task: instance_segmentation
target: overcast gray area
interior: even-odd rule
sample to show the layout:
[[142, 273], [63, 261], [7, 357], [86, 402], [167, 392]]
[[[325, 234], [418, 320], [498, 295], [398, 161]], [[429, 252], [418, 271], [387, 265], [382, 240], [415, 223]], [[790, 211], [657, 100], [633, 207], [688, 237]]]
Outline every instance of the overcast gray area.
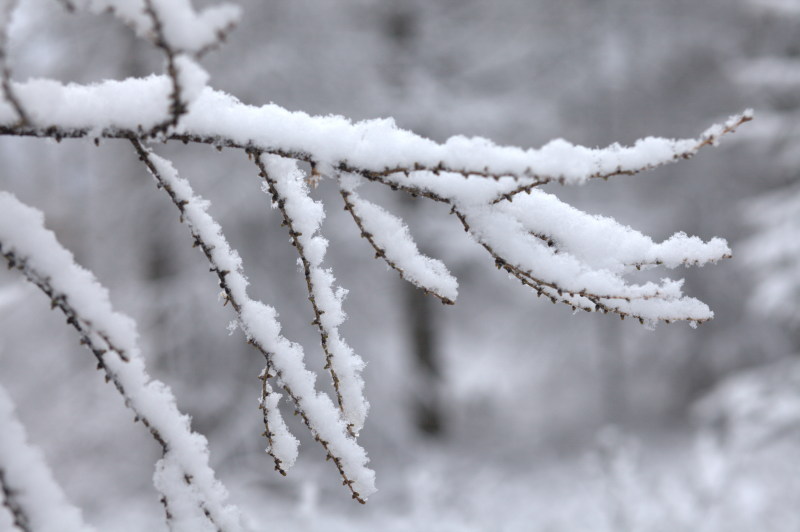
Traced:
[[[331, 243], [327, 263], [348, 293], [343, 334], [368, 364], [364, 374], [371, 411], [360, 437], [378, 477], [378, 492], [363, 506], [353, 502], [324, 453], [287, 409], [288, 424], [301, 441], [301, 458], [285, 479], [275, 472], [265, 448], [258, 401], [262, 359], [229, 324], [235, 315], [220, 303], [218, 283], [166, 195], [159, 191], [126, 142], [0, 138], [0, 187], [41, 210], [63, 244], [109, 288], [114, 306], [136, 319], [150, 373], [171, 386], [180, 406], [209, 441], [213, 466], [257, 531], [588, 531], [798, 531], [800, 487], [800, 368], [798, 359], [796, 255], [766, 264], [744, 251], [759, 235], [752, 212], [771, 210], [772, 200], [796, 193], [800, 72], [787, 66], [800, 55], [800, 1], [692, 0], [238, 0], [245, 15], [223, 46], [202, 58], [213, 86], [253, 105], [274, 102], [291, 110], [361, 119], [393, 116], [399, 126], [439, 141], [458, 134], [487, 137], [501, 144], [534, 147], [560, 137], [591, 147], [632, 143], [643, 136], [695, 137], [710, 125], [752, 106], [757, 118], [696, 157], [649, 172], [571, 187], [549, 184], [546, 191], [587, 212], [610, 216], [661, 241], [676, 232], [728, 239], [734, 257], [714, 265], [643, 273], [641, 278], [685, 277], [685, 292], [708, 303], [717, 317], [694, 330], [684, 323], [661, 324], [653, 331], [613, 315], [578, 313], [540, 298], [503, 272], [442, 205], [365, 185], [363, 194], [404, 218], [422, 251], [445, 262], [459, 281], [459, 301], [451, 307], [420, 295], [381, 262], [344, 210], [334, 181], [324, 179], [311, 195], [327, 205], [323, 232]], [[0, 384], [8, 390], [33, 443], [41, 448], [65, 492], [99, 531], [167, 530], [152, 475], [160, 450], [95, 368], [94, 359], [44, 297], [15, 271], [0, 270]], [[276, 307], [287, 336], [303, 344], [315, 371], [324, 364], [304, 282], [285, 228], [249, 162], [238, 152], [175, 143], [154, 146], [213, 204], [210, 209], [243, 259], [253, 295]], [[15, 78], [45, 77], [83, 83], [162, 72], [162, 55], [110, 15], [71, 14], [52, 0], [23, 0], [11, 33], [10, 56]], [[779, 274], [787, 277], [778, 313], [754, 296], [761, 283]], [[779, 63], [773, 80], [751, 65], [767, 58]], [[798, 249], [791, 220], [777, 249]]]

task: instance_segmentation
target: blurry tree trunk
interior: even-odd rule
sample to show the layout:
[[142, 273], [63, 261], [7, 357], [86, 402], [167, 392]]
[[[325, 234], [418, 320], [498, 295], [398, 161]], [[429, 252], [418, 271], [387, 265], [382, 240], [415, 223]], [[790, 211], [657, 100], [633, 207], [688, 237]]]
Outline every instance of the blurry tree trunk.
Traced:
[[[144, 285], [149, 292], [148, 299], [154, 303], [147, 324], [148, 336], [154, 339], [151, 348], [153, 369], [169, 369], [171, 364], [175, 362], [174, 351], [175, 339], [170, 331], [171, 317], [174, 311], [163, 297], [163, 292], [168, 283], [169, 278], [179, 270], [170, 239], [170, 231], [164, 229], [172, 227], [172, 213], [165, 209], [157, 202], [149, 202], [146, 207], [151, 211], [142, 217], [143, 225], [140, 231], [146, 235], [140, 244], [141, 269]], [[133, 32], [126, 32], [124, 38], [127, 50], [119, 69], [118, 77], [122, 78], [147, 76], [152, 70], [145, 56], [145, 49]], [[138, 188], [137, 183], [144, 181], [149, 185], [149, 176], [144, 173], [139, 165], [125, 165], [120, 168], [124, 179], [130, 182], [133, 190]]]
[[626, 350], [621, 323], [615, 321], [611, 323], [604, 323], [598, 327], [598, 342], [599, 352], [597, 357], [601, 381], [600, 390], [601, 421], [605, 424], [611, 424], [617, 426], [624, 426], [629, 420], [629, 404], [626, 362]]
[[[441, 436], [444, 431], [444, 418], [441, 401], [441, 367], [434, 305], [435, 301], [415, 287], [404, 282], [401, 288], [404, 294], [402, 300], [407, 318], [408, 344], [413, 357], [414, 375], [412, 389], [414, 396], [412, 408], [414, 422], [418, 431], [428, 436]], [[414, 102], [410, 101], [414, 89], [408, 86], [415, 78], [416, 69], [414, 44], [419, 31], [420, 6], [413, 2], [392, 3], [384, 15], [384, 32], [389, 43], [388, 50], [386, 77], [390, 100], [396, 102], [398, 116], [411, 115], [414, 107]], [[419, 207], [413, 199], [407, 198], [403, 203], [404, 219], [409, 220], [417, 219]], [[414, 120], [413, 128], [423, 134], [426, 127], [420, 120]]]
[[404, 283], [403, 288], [405, 295], [404, 301], [408, 322], [409, 343], [413, 353], [416, 371], [413, 388], [414, 394], [414, 420], [418, 430], [427, 435], [438, 436], [444, 433], [444, 416], [442, 411], [440, 354], [437, 344], [437, 330], [432, 298], [409, 284]]

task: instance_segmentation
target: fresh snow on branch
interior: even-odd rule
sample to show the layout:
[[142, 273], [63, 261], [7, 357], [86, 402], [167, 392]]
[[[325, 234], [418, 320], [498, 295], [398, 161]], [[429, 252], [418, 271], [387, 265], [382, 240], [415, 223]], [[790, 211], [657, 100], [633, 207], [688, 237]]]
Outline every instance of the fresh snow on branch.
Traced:
[[[447, 173], [494, 178], [511, 177], [487, 186], [485, 192], [492, 197], [514, 193], [518, 186], [528, 188], [553, 181], [574, 185], [595, 178], [636, 173], [693, 156], [702, 147], [716, 143], [720, 136], [732, 132], [742, 123], [751, 119], [751, 112], [734, 116], [725, 124], [711, 127], [698, 138], [677, 140], [652, 137], [640, 140], [630, 147], [615, 145], [600, 149], [578, 146], [561, 139], [552, 141], [539, 149], [525, 149], [497, 145], [487, 139], [455, 136], [440, 144], [397, 127], [392, 119], [372, 120], [354, 123], [340, 116], [313, 117], [303, 112], [291, 112], [273, 104], [257, 107], [242, 104], [232, 96], [205, 87], [171, 135], [176, 138], [227, 146], [253, 149], [312, 162], [324, 173], [334, 168], [375, 177], [395, 177], [416, 173], [421, 187], [444, 197], [458, 196], [460, 187], [452, 179], [438, 179], [438, 174]], [[51, 80], [34, 80], [13, 85], [23, 107], [29, 109], [31, 122], [29, 128], [13, 128], [17, 117], [9, 104], [0, 107], [0, 125], [4, 133], [43, 136], [125, 136], [151, 130], [163, 122], [171, 87], [170, 78], [162, 76], [152, 76], [147, 78], [105, 82], [93, 85], [62, 84]]]
[[265, 451], [272, 456], [275, 462], [275, 469], [285, 476], [287, 469], [293, 466], [298, 456], [299, 442], [289, 431], [278, 407], [281, 394], [274, 392], [268, 380], [275, 377], [269, 371], [269, 367], [265, 367], [259, 377], [262, 382], [262, 392], [259, 398], [259, 406], [262, 411], [265, 428], [264, 436], [268, 439], [268, 447]]
[[[346, 423], [329, 397], [315, 389], [316, 375], [305, 367], [303, 347], [286, 339], [281, 333], [281, 327], [275, 309], [259, 301], [250, 299], [246, 291], [247, 283], [238, 253], [230, 247], [219, 225], [207, 212], [208, 202], [195, 195], [188, 181], [180, 177], [169, 161], [157, 155], [134, 139], [134, 147], [159, 185], [168, 193], [188, 225], [197, 245], [201, 248], [217, 274], [226, 299], [236, 311], [240, 326], [251, 343], [265, 356], [269, 370], [273, 371], [279, 383], [291, 398], [306, 425], [334, 462], [354, 498], [363, 502], [375, 491], [374, 472], [367, 467], [368, 457], [349, 432]], [[272, 432], [273, 438], [280, 438], [279, 443], [271, 442], [270, 450], [287, 449], [288, 456], [294, 455], [297, 442], [286, 430]], [[293, 460], [286, 460], [284, 456], [272, 455], [275, 460], [284, 463], [288, 467]], [[316, 258], [322, 258], [318, 247], [312, 250]], [[277, 416], [275, 409], [271, 408], [270, 416]], [[272, 423], [278, 427], [282, 422]]]
[[433, 294], [447, 304], [453, 304], [458, 294], [458, 283], [441, 261], [422, 255], [403, 221], [381, 207], [361, 198], [355, 191], [361, 180], [357, 175], [349, 174], [340, 178], [341, 192], [347, 208], [360, 230], [362, 237], [368, 240], [376, 251], [376, 257], [381, 257], [406, 280], [418, 287]]
[[192, 486], [175, 488], [176, 492], [191, 493], [205, 515], [217, 530], [240, 531], [238, 509], [226, 504], [227, 492], [208, 465], [207, 439], [191, 430], [189, 418], [178, 410], [171, 390], [159, 381], [150, 378], [137, 345], [137, 334], [134, 322], [128, 317], [115, 312], [110, 303], [107, 290], [100, 285], [91, 273], [76, 264], [71, 253], [61, 246], [53, 233], [45, 228], [43, 213], [23, 204], [8, 192], [0, 192], [0, 252], [11, 267], [15, 267], [49, 296], [52, 305], [61, 309], [67, 316], [67, 321], [79, 331], [82, 340], [96, 356], [99, 368], [103, 370], [124, 398], [127, 405], [150, 431], [172, 463], [182, 471], [180, 483]]
[[26, 431], [15, 415], [13, 403], [4, 388], [0, 385], [0, 458], [0, 503], [10, 514], [14, 525], [21, 531], [50, 532], [61, 532], [66, 530], [78, 532], [88, 532], [95, 530], [83, 521], [81, 511], [68, 502], [61, 488], [56, 482], [40, 451], [30, 446], [27, 440]]
[[324, 215], [324, 206], [310, 197], [304, 175], [297, 166], [296, 161], [281, 158], [277, 156], [265, 156], [255, 159], [265, 182], [265, 191], [272, 195], [273, 205], [281, 211], [285, 223], [289, 229], [293, 244], [299, 255], [299, 262], [303, 269], [309, 295], [326, 358], [326, 368], [330, 371], [339, 406], [352, 434], [356, 434], [363, 428], [369, 406], [363, 394], [364, 383], [360, 375], [364, 362], [340, 336], [339, 327], [347, 318], [341, 305], [347, 290], [334, 288], [334, 279], [331, 271], [321, 267], [329, 242], [318, 234]]

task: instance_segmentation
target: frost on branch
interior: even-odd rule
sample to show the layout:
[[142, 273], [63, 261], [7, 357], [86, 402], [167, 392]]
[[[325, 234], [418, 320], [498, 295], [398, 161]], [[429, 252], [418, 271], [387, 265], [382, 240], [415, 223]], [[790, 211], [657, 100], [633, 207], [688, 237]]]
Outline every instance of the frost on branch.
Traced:
[[[688, 139], [644, 138], [630, 146], [582, 147], [557, 138], [539, 149], [500, 146], [487, 139], [454, 136], [441, 144], [397, 127], [391, 119], [355, 122], [340, 116], [312, 116], [275, 105], [251, 106], [212, 88], [199, 60], [205, 52], [221, 43], [239, 16], [238, 9], [225, 5], [196, 10], [188, 0], [61, 0], [72, 8], [99, 12], [109, 10], [164, 54], [165, 74], [85, 85], [67, 84], [47, 79], [12, 82], [4, 31], [0, 37], [2, 88], [0, 134], [11, 137], [118, 139], [129, 141], [160, 189], [167, 193], [208, 264], [246, 339], [265, 360], [257, 395], [267, 446], [276, 470], [285, 475], [298, 456], [298, 442], [284, 422], [282, 407], [294, 410], [336, 469], [352, 498], [363, 503], [377, 489], [366, 452], [356, 440], [369, 412], [361, 373], [364, 363], [341, 335], [346, 289], [335, 286], [334, 273], [323, 264], [329, 243], [320, 232], [325, 210], [306, 183], [308, 166], [313, 179], [335, 179], [358, 232], [400, 277], [448, 304], [456, 302], [459, 284], [441, 261], [422, 255], [403, 220], [362, 198], [360, 187], [376, 185], [443, 204], [496, 265], [541, 296], [580, 309], [635, 317], [649, 326], [659, 321], [688, 321], [692, 326], [714, 317], [707, 305], [682, 293], [682, 281], [635, 283], [626, 277], [637, 270], [707, 264], [731, 256], [727, 244], [717, 237], [707, 242], [679, 233], [660, 243], [611, 219], [582, 213], [539, 188], [549, 184], [580, 185], [593, 179], [635, 174], [691, 157], [752, 118], [749, 111]], [[0, 243], [4, 257], [50, 297], [96, 356], [99, 365], [164, 450], [154, 478], [172, 528], [191, 530], [238, 530], [238, 517], [209, 466], [205, 440], [190, 430], [187, 418], [178, 412], [168, 388], [147, 376], [138, 350], [134, 323], [112, 311], [107, 295], [42, 226], [41, 215], [0, 192]], [[250, 179], [261, 178], [296, 250], [323, 353], [336, 399], [318, 389], [315, 374], [307, 368], [304, 348], [284, 336], [275, 308], [249, 297], [242, 261], [208, 211], [210, 203], [199, 196], [168, 160], [155, 154], [150, 144], [156, 141], [195, 143], [236, 150], [256, 163]], [[0, 3], [0, 25], [5, 30], [15, 2]]]

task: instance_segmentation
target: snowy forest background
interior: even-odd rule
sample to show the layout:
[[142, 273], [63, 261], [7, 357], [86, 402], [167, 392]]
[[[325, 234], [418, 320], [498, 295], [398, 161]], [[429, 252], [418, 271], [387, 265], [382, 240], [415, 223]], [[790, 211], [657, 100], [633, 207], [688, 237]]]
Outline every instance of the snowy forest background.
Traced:
[[[459, 302], [452, 308], [415, 293], [373, 256], [343, 211], [330, 207], [324, 228], [331, 241], [330, 260], [341, 285], [350, 288], [344, 333], [368, 364], [364, 376], [372, 411], [360, 440], [370, 454], [380, 490], [365, 507], [352, 503], [312, 444], [286, 479], [277, 475], [264, 451], [257, 402], [260, 366], [240, 337], [225, 330], [231, 317], [209, 285], [208, 269], [128, 146], [2, 138], [0, 188], [43, 210], [61, 241], [110, 288], [115, 306], [137, 319], [151, 373], [172, 386], [181, 408], [210, 440], [212, 464], [239, 504], [270, 530], [572, 531], [797, 530], [800, 520], [795, 510], [800, 491], [800, 367], [798, 237], [800, 229], [800, 128], [800, 1], [480, 0], [340, 0], [240, 0], [245, 16], [224, 47], [203, 59], [215, 86], [251, 104], [275, 103], [314, 114], [341, 114], [354, 119], [393, 116], [400, 126], [440, 141], [454, 134], [485, 136], [505, 145], [536, 146], [559, 136], [589, 146], [631, 142], [643, 136], [687, 137], [745, 107], [755, 107], [756, 120], [695, 159], [640, 175], [556, 190], [560, 198], [589, 212], [609, 215], [660, 240], [679, 230], [708, 239], [718, 234], [732, 244], [734, 259], [685, 273], [687, 291], [711, 305], [717, 317], [694, 331], [684, 324], [660, 325], [654, 332], [613, 316], [578, 313], [544, 301], [506, 277], [438, 206], [374, 191], [383, 204], [402, 214], [426, 252], [443, 259], [462, 283]], [[0, 273], [0, 381], [12, 396], [32, 441], [41, 447], [65, 491], [99, 530], [149, 530], [163, 527], [163, 511], [152, 488], [152, 466], [159, 452], [94, 368], [61, 317], [13, 271]], [[308, 345], [318, 345], [293, 249], [245, 161], [199, 146], [160, 147], [213, 203], [212, 210], [249, 267], [252, 290], [278, 309], [289, 335]], [[114, 19], [51, 9], [52, 0], [25, 0], [11, 30], [11, 53], [16, 78], [47, 77], [83, 83], [160, 72], [162, 57]], [[335, 199], [336, 189], [324, 180], [314, 196]]]

